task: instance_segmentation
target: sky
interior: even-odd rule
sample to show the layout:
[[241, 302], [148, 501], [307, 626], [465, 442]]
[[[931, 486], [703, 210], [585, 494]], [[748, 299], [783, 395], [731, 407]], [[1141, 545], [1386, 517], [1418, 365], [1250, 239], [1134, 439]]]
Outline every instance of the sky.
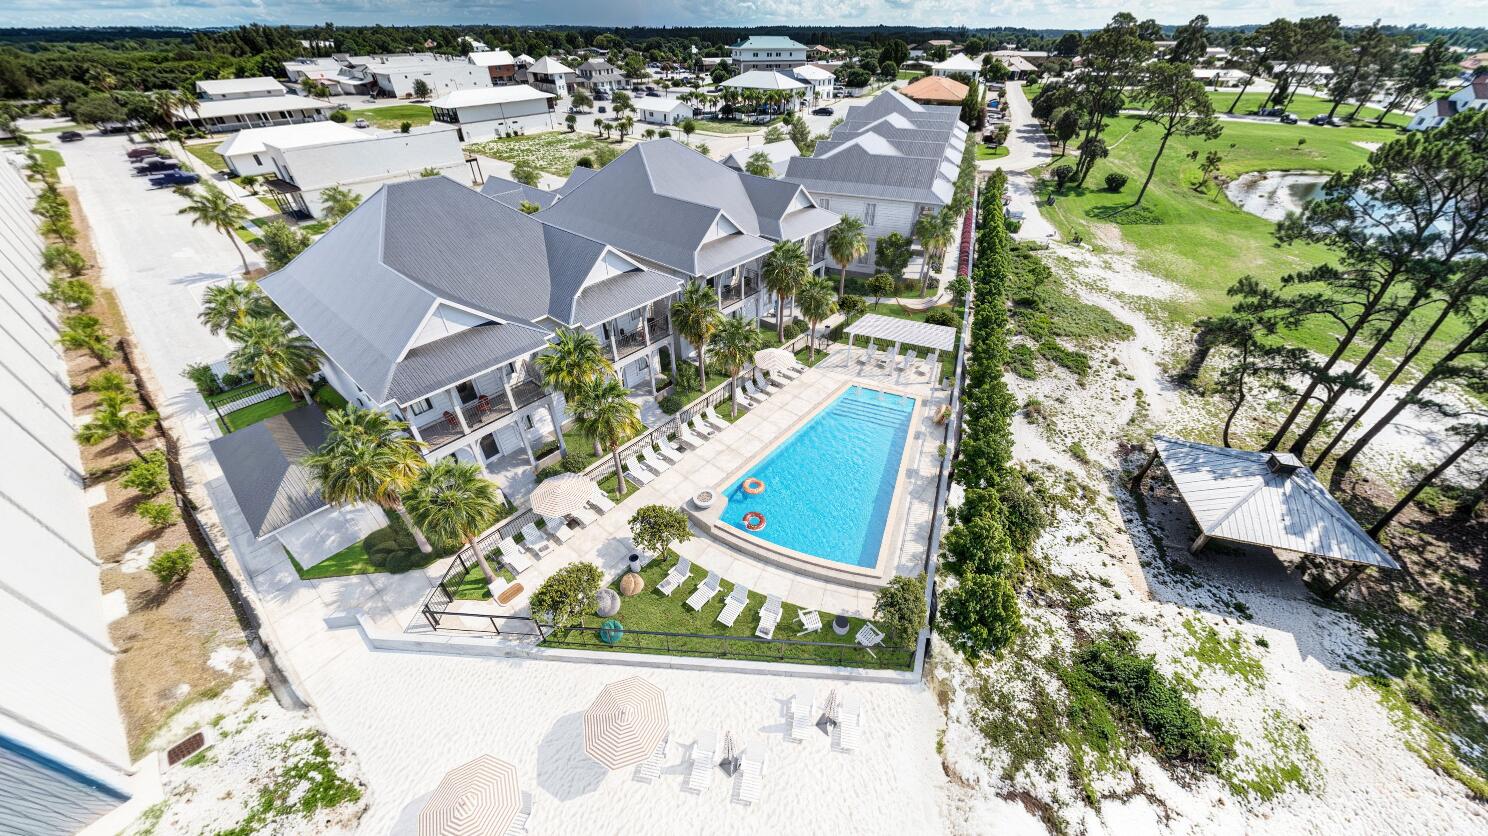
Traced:
[[613, 26], [640, 25], [722, 25], [727, 26], [888, 24], [934, 26], [1018, 26], [1032, 28], [1094, 28], [1122, 9], [1167, 25], [1180, 23], [1202, 12], [1216, 25], [1259, 24], [1281, 16], [1293, 18], [1333, 13], [1347, 24], [1365, 24], [1376, 18], [1393, 24], [1488, 25], [1488, 0], [1273, 0], [1211, 0], [1202, 3], [1191, 0], [1083, 0], [1057, 4], [1039, 0], [0, 0], [0, 26], [77, 26], [134, 25], [217, 26], [256, 22], [271, 24], [308, 24], [330, 20], [343, 25], [470, 24], [555, 24]]

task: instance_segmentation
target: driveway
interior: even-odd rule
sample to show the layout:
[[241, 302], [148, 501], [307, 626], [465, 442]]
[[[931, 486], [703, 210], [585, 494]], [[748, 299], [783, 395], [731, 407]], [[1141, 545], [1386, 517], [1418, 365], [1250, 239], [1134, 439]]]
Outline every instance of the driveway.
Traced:
[[1049, 139], [1037, 121], [1031, 114], [1031, 105], [1023, 91], [1022, 81], [1009, 81], [1003, 96], [1009, 115], [1010, 132], [1006, 144], [1009, 150], [1009, 155], [997, 159], [980, 161], [977, 166], [984, 172], [999, 168], [1009, 172], [1024, 171], [1043, 165], [1051, 159], [1052, 155]]

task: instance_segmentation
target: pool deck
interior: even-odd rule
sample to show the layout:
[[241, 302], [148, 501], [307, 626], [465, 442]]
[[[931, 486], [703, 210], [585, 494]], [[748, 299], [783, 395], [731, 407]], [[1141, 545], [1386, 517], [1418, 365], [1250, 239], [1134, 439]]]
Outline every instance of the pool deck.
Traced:
[[[575, 560], [588, 559], [600, 566], [608, 583], [625, 570], [630, 552], [628, 520], [637, 508], [650, 503], [691, 508], [690, 498], [703, 489], [716, 489], [726, 477], [774, 446], [803, 418], [815, 412], [851, 382], [900, 389], [920, 399], [919, 409], [912, 420], [901, 485], [903, 501], [891, 515], [888, 527], [896, 540], [884, 559], [894, 574], [917, 575], [923, 570], [933, 510], [943, 428], [932, 418], [949, 399], [949, 388], [932, 389], [923, 379], [909, 375], [896, 387], [896, 374], [877, 368], [866, 371], [847, 358], [846, 348], [837, 346], [830, 356], [736, 421], [647, 485], [630, 491], [617, 507], [575, 534], [517, 577], [526, 591], [510, 604], [501, 608], [492, 601], [459, 601], [459, 610], [510, 615], [529, 615], [528, 597], [547, 577]], [[673, 548], [695, 564], [694, 572], [716, 571], [729, 586], [741, 582], [754, 592], [778, 595], [790, 603], [827, 612], [871, 618], [875, 595], [870, 589], [834, 582], [792, 571], [734, 548], [694, 526], [694, 538]], [[427, 630], [416, 606], [392, 612], [367, 612], [390, 629]]]

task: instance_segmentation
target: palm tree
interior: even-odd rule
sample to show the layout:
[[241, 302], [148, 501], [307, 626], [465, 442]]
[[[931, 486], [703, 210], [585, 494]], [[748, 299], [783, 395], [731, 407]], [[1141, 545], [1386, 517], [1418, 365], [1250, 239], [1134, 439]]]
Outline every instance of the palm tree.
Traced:
[[322, 190], [320, 197], [326, 217], [332, 224], [336, 223], [354, 210], [360, 203], [362, 199], [360, 195], [338, 186], [333, 186]]
[[193, 226], [204, 225], [217, 229], [230, 239], [242, 260], [245, 275], [249, 270], [248, 262], [236, 234], [236, 229], [250, 218], [249, 210], [232, 199], [217, 186], [208, 183], [198, 190], [187, 191], [188, 205], [178, 210], [178, 214], [189, 215]]
[[622, 496], [627, 491], [618, 448], [645, 429], [639, 418], [637, 405], [629, 399], [629, 392], [619, 380], [610, 376], [604, 376], [584, 385], [575, 396], [576, 421], [581, 431], [598, 442], [602, 448], [611, 454], [616, 474], [618, 491]]
[[839, 296], [845, 294], [845, 277], [849, 264], [866, 255], [869, 250], [869, 244], [865, 233], [863, 221], [855, 216], [843, 215], [837, 224], [827, 234], [827, 248], [833, 259], [839, 263], [841, 271], [838, 292]]
[[421, 453], [426, 445], [408, 435], [408, 425], [379, 410], [364, 409], [350, 403], [344, 409], [327, 411], [326, 416], [330, 429], [327, 439], [318, 450], [301, 459], [301, 463], [309, 468], [323, 498], [333, 504], [373, 503], [399, 514], [415, 538], [421, 551], [429, 554], [431, 546], [404, 509], [401, 496], [410, 489], [427, 464]]
[[451, 457], [438, 461], [421, 470], [403, 497], [403, 504], [419, 528], [436, 538], [448, 542], [464, 542], [469, 546], [488, 584], [495, 583], [496, 577], [479, 546], [478, 537], [500, 519], [504, 504], [494, 482], [486, 479], [477, 465], [460, 462]]
[[794, 297], [809, 273], [809, 262], [803, 247], [797, 241], [779, 241], [765, 259], [760, 275], [766, 288], [777, 296], [779, 303], [777, 311], [777, 338], [784, 343], [785, 306], [788, 300]]
[[277, 316], [251, 318], [228, 328], [227, 335], [240, 346], [229, 355], [228, 365], [236, 374], [252, 376], [257, 383], [284, 388], [294, 400], [301, 400], [309, 388], [309, 378], [318, 371], [322, 354], [309, 338], [297, 332], [290, 320]]
[[[919, 239], [925, 254], [926, 268], [933, 268], [943, 259], [944, 250], [949, 244], [953, 235], [954, 215], [947, 211], [922, 214], [915, 224], [913, 230], [914, 236]], [[922, 294], [928, 281], [930, 269], [925, 269], [923, 273]]]
[[[616, 373], [613, 364], [596, 335], [582, 329], [560, 328], [556, 335], [556, 340], [547, 351], [537, 356], [534, 363], [544, 382], [550, 387], [563, 395], [566, 402], [571, 404], [582, 387], [595, 380]], [[557, 431], [561, 448], [566, 452], [561, 427], [564, 422], [560, 413]], [[596, 443], [596, 456], [599, 451]]]
[[124, 409], [134, 400], [128, 392], [103, 392], [99, 398], [99, 407], [90, 420], [76, 431], [75, 439], [84, 445], [93, 446], [112, 439], [123, 441], [139, 459], [146, 458], [136, 443], [144, 438], [159, 417], [154, 412], [142, 412]]
[[705, 356], [707, 344], [721, 326], [723, 317], [719, 309], [718, 295], [706, 284], [693, 280], [686, 286], [678, 299], [673, 302], [671, 309], [672, 323], [678, 334], [685, 338], [696, 350], [699, 375], [699, 391], [707, 391], [706, 364]]
[[811, 361], [815, 361], [815, 334], [818, 324], [834, 314], [837, 309], [836, 296], [827, 277], [812, 277], [802, 284], [798, 296], [802, 312], [810, 324], [811, 334]]
[[262, 292], [256, 282], [231, 280], [227, 283], [207, 288], [203, 295], [203, 306], [198, 319], [215, 335], [235, 325], [242, 325], [249, 319], [268, 316], [276, 312], [273, 304]]
[[761, 347], [762, 341], [760, 332], [755, 322], [741, 318], [726, 317], [716, 336], [716, 354], [721, 363], [729, 370], [731, 388], [730, 393], [732, 414], [737, 416], [737, 405], [738, 377], [744, 366], [751, 362], [754, 354]]

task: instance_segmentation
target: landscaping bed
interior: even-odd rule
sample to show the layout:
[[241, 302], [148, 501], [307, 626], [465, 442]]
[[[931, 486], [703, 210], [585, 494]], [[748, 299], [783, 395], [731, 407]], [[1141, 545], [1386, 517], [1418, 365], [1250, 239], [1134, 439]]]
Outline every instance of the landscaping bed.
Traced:
[[426, 125], [433, 121], [432, 108], [426, 105], [411, 104], [392, 105], [345, 111], [349, 124], [359, 118], [364, 119], [372, 125], [378, 128], [393, 130], [399, 129], [404, 121], [409, 122], [415, 127]]
[[619, 152], [625, 150], [630, 144], [604, 141], [591, 134], [575, 132], [548, 132], [537, 134], [494, 139], [465, 146], [466, 151], [517, 165], [525, 163], [543, 171], [565, 177], [571, 173], [577, 161], [584, 156], [594, 158], [605, 146]]

